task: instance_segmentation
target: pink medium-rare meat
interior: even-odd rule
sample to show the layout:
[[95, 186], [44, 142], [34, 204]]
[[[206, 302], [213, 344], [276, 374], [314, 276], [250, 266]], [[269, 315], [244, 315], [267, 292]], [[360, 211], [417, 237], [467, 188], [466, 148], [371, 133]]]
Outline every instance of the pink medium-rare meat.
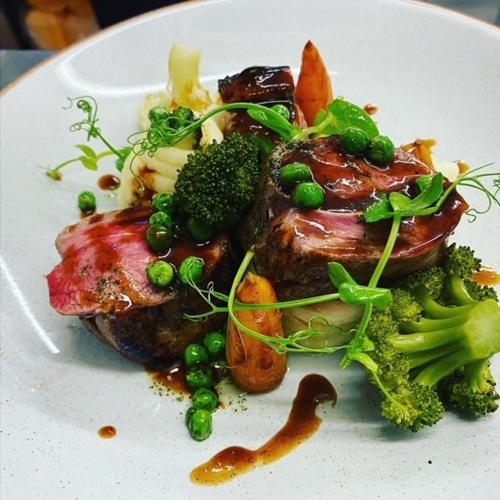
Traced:
[[47, 277], [51, 304], [61, 314], [79, 316], [86, 327], [100, 339], [134, 361], [158, 364], [180, 356], [187, 345], [201, 339], [208, 331], [218, 328], [224, 320], [224, 315], [213, 315], [205, 322], [192, 322], [183, 317], [186, 312], [198, 313], [206, 310], [206, 305], [193, 289], [176, 281], [164, 290], [153, 287], [149, 282], [146, 272], [147, 265], [159, 258], [178, 266], [185, 257], [193, 255], [203, 258], [205, 265], [201, 285], [205, 286], [211, 280], [219, 290], [226, 290], [230, 282], [234, 268], [230, 242], [227, 236], [221, 235], [204, 245], [197, 245], [184, 239], [178, 240], [165, 255], [158, 256], [149, 249], [145, 237], [151, 208], [132, 208], [124, 210], [95, 215], [67, 228], [58, 236], [56, 245], [61, 255], [62, 260]]
[[[417, 193], [415, 181], [418, 177], [435, 173], [430, 168], [407, 152], [397, 149], [392, 163], [382, 168], [368, 163], [365, 159], [343, 154], [340, 150], [338, 137], [313, 139], [280, 146], [273, 152], [264, 169], [262, 183], [253, 209], [241, 231], [242, 245], [247, 248], [254, 246], [256, 271], [271, 279], [282, 299], [312, 295], [333, 290], [327, 275], [327, 262], [338, 261], [345, 265], [356, 278], [363, 281], [368, 279], [383, 251], [390, 228], [389, 220], [373, 224], [363, 222], [362, 211], [375, 201], [380, 193], [402, 191], [411, 196]], [[432, 216], [408, 218], [403, 221], [398, 239], [384, 276], [393, 277], [436, 263], [440, 258], [447, 238], [457, 225], [468, 204], [454, 191], [439, 212]], [[314, 178], [325, 190], [325, 202], [319, 210], [300, 210], [294, 207], [289, 192], [284, 191], [279, 184], [279, 174], [281, 167], [293, 162], [305, 163], [310, 167]]]
[[[148, 247], [145, 237], [150, 209], [144, 208], [133, 208], [125, 210], [94, 215], [79, 223], [68, 227], [57, 237], [56, 244], [63, 261], [47, 276], [52, 306], [60, 313], [70, 315], [90, 315], [98, 313], [118, 312], [131, 307], [140, 307], [157, 305], [167, 301], [171, 290], [163, 291], [151, 285], [145, 271], [148, 265], [158, 258]], [[208, 245], [202, 246], [192, 244], [186, 241], [177, 242], [163, 258], [177, 266], [186, 255], [198, 255], [205, 259], [205, 272], [207, 276], [211, 274], [221, 248], [221, 240], [218, 239]]]

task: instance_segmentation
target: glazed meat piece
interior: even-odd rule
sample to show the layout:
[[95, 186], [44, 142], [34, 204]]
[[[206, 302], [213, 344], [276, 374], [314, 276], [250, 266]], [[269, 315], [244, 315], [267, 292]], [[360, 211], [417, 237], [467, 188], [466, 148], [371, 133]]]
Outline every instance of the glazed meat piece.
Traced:
[[293, 100], [295, 93], [295, 86], [292, 73], [288, 66], [268, 67], [270, 66], [256, 66], [247, 68], [241, 72], [232, 76], [228, 76], [218, 82], [219, 92], [223, 101], [227, 103], [240, 101], [257, 102], [288, 100]]
[[[187, 345], [200, 339], [204, 334], [220, 325], [223, 317], [213, 316], [206, 322], [190, 322], [183, 317], [185, 312], [203, 312], [206, 306], [194, 290], [178, 283], [164, 290], [154, 288], [149, 282], [145, 271], [148, 264], [159, 258], [148, 247], [145, 238], [151, 208], [132, 208], [126, 210], [94, 215], [65, 229], [57, 238], [56, 245], [62, 260], [47, 277], [51, 304], [60, 313], [66, 315], [78, 315], [89, 330], [101, 339], [134, 361], [157, 364], [179, 356]], [[166, 255], [160, 256], [176, 266], [186, 257], [192, 255], [202, 257], [205, 263], [202, 287], [212, 280], [219, 289], [225, 290], [231, 280], [234, 268], [229, 239], [223, 235], [204, 245], [196, 245], [187, 241], [177, 241]]]
[[[392, 162], [384, 168], [377, 167], [360, 158], [351, 157], [340, 152], [338, 137], [312, 139], [298, 143], [282, 145], [275, 150], [267, 163], [256, 203], [241, 232], [243, 246], [248, 248], [255, 244], [255, 263], [257, 272], [267, 277], [274, 283], [282, 300], [332, 291], [326, 272], [328, 262], [339, 261], [359, 280], [367, 281], [381, 255], [390, 229], [389, 220], [367, 225], [361, 217], [362, 210], [372, 204], [380, 192], [403, 191], [410, 195], [416, 193], [415, 179], [433, 173], [429, 167], [405, 151], [398, 149]], [[445, 203], [440, 212], [432, 216], [408, 218], [403, 221], [397, 243], [385, 274], [386, 277], [393, 277], [436, 263], [440, 258], [446, 239], [457, 225], [468, 204], [455, 191]], [[325, 203], [321, 209], [304, 211], [294, 208], [289, 194], [282, 190], [278, 181], [281, 167], [295, 161], [305, 163], [311, 168], [314, 178], [325, 189]]]
[[[292, 73], [288, 66], [271, 67], [267, 66], [255, 66], [246, 69], [239, 73], [219, 80], [219, 92], [224, 103], [241, 102], [251, 102], [269, 106], [277, 104], [283, 104], [289, 109], [292, 121], [296, 123], [304, 123], [302, 114], [295, 104], [295, 86]], [[245, 110], [233, 112], [233, 118], [229, 130], [245, 134], [260, 135], [276, 140], [275, 134], [250, 118]]]

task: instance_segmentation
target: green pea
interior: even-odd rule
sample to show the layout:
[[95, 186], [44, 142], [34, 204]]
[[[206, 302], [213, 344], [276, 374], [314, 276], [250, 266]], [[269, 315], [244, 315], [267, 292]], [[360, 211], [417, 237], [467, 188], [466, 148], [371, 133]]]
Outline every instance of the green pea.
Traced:
[[310, 181], [312, 178], [312, 174], [311, 170], [309, 166], [303, 163], [298, 162], [294, 162], [286, 165], [281, 168], [279, 174], [280, 178], [280, 182], [284, 188], [290, 188], [296, 185], [297, 183]]
[[157, 225], [165, 227], [172, 229], [174, 222], [172, 216], [168, 213], [161, 211], [160, 211], [151, 215], [149, 219], [149, 224], [152, 225]]
[[154, 196], [152, 200], [152, 204], [156, 211], [160, 211], [165, 212], [171, 215], [174, 213], [174, 199], [172, 194], [168, 193], [159, 193]]
[[303, 209], [315, 209], [320, 207], [324, 204], [325, 194], [323, 188], [319, 184], [312, 182], [303, 182], [296, 186], [292, 194], [292, 199], [296, 207]]
[[285, 105], [281, 104], [276, 104], [270, 108], [288, 121], [290, 120], [290, 112], [288, 108]]
[[78, 205], [79, 209], [83, 212], [90, 212], [95, 210], [96, 206], [96, 197], [92, 192], [88, 191], [84, 191], [79, 194], [78, 199]]
[[191, 407], [186, 411], [185, 418], [185, 422], [186, 426], [188, 426], [193, 414], [196, 410], [198, 408]]
[[170, 114], [173, 116], [177, 118], [182, 121], [192, 121], [195, 119], [193, 111], [191, 109], [184, 107], [178, 107]]
[[172, 265], [166, 262], [162, 261], [157, 261], [148, 265], [146, 270], [149, 281], [156, 287], [167, 287], [172, 281], [174, 277], [174, 269]]
[[189, 367], [193, 366], [199, 363], [204, 363], [208, 362], [209, 358], [208, 352], [204, 346], [200, 344], [194, 343], [187, 346], [184, 352], [184, 358], [186, 366]]
[[207, 388], [198, 388], [192, 396], [192, 400], [193, 406], [197, 409], [201, 409], [206, 410], [211, 412], [215, 410], [218, 404], [218, 397], [216, 393], [212, 390]]
[[151, 108], [148, 113], [148, 117], [149, 119], [152, 123], [157, 122], [163, 120], [167, 118], [169, 114], [166, 108], [165, 108], [161, 106], [157, 106], [152, 108]]
[[208, 352], [208, 353], [212, 359], [217, 359], [223, 357], [225, 353], [226, 337], [222, 333], [218, 332], [212, 332], [207, 334], [203, 340], [203, 344]]
[[369, 139], [365, 132], [359, 128], [355, 127], [347, 127], [340, 135], [340, 144], [341, 150], [345, 153], [352, 155], [358, 155], [363, 153], [367, 148], [369, 143]]
[[208, 438], [212, 431], [212, 415], [209, 411], [201, 409], [196, 409], [191, 415], [187, 425], [190, 434], [192, 438], [198, 441], [202, 441]]
[[181, 281], [186, 284], [190, 283], [191, 281], [196, 283], [200, 281], [203, 275], [204, 263], [203, 259], [193, 256], [189, 256], [182, 261], [179, 267], [179, 277]]
[[193, 390], [195, 390], [201, 387], [209, 388], [213, 386], [213, 372], [211, 366], [198, 364], [188, 368], [186, 375], [186, 381], [189, 387]]
[[367, 151], [367, 158], [374, 163], [378, 165], [385, 165], [389, 163], [394, 157], [395, 149], [393, 142], [386, 136], [379, 135], [372, 139], [369, 144]]
[[170, 228], [154, 224], [149, 226], [146, 233], [146, 238], [148, 245], [153, 251], [158, 252], [164, 252], [170, 248], [173, 242], [173, 233]]
[[190, 217], [187, 222], [187, 228], [189, 232], [195, 241], [200, 242], [204, 242], [208, 240], [213, 236], [214, 232], [212, 228], [200, 222], [194, 218]]

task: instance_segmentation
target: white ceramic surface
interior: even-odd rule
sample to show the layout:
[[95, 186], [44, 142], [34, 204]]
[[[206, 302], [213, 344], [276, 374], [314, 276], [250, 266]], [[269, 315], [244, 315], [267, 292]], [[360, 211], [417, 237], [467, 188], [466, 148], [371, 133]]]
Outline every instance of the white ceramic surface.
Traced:
[[[287, 378], [277, 391], [247, 400], [248, 412], [219, 411], [214, 419], [214, 435], [202, 444], [191, 441], [183, 427], [183, 414], [188, 403], [154, 395], [144, 369], [128, 362], [90, 336], [75, 320], [61, 317], [50, 309], [44, 276], [59, 260], [53, 244], [57, 231], [78, 218], [75, 197], [84, 188], [96, 189], [96, 175], [70, 166], [62, 183], [53, 183], [38, 167], [51, 165], [74, 154], [73, 146], [84, 138], [67, 130], [77, 112], [61, 110], [67, 96], [91, 94], [100, 102], [101, 127], [119, 144], [136, 126], [136, 110], [145, 93], [164, 87], [169, 46], [175, 39], [203, 48], [203, 79], [214, 86], [217, 78], [255, 64], [290, 64], [296, 71], [304, 42], [312, 37], [331, 69], [336, 93], [362, 105], [371, 101], [381, 108], [376, 117], [383, 131], [401, 143], [422, 135], [439, 138], [438, 157], [466, 160], [473, 165], [500, 160], [500, 30], [480, 22], [421, 4], [396, 1], [258, 0], [193, 3], [155, 12], [110, 29], [58, 56], [9, 89], [1, 98], [1, 232], [2, 271], [1, 360], [1, 491], [3, 499], [62, 498], [142, 499], [171, 498], [385, 498], [495, 498], [500, 486], [500, 413], [473, 423], [450, 414], [437, 427], [412, 435], [387, 426], [378, 413], [376, 395], [357, 368], [341, 372], [334, 357], [292, 358]], [[293, 454], [218, 488], [201, 488], [188, 482], [189, 470], [226, 445], [258, 446], [284, 423], [301, 376], [312, 371], [330, 377], [340, 396], [336, 409], [322, 408], [325, 419], [319, 432]], [[498, 210], [469, 225], [465, 220], [454, 238], [474, 246], [485, 261], [500, 268], [498, 246], [500, 226]], [[116, 439], [99, 439], [97, 430], [108, 423], [119, 429]], [[112, 208], [113, 200], [100, 193], [99, 206]], [[500, 379], [500, 365], [497, 360], [493, 371]]]

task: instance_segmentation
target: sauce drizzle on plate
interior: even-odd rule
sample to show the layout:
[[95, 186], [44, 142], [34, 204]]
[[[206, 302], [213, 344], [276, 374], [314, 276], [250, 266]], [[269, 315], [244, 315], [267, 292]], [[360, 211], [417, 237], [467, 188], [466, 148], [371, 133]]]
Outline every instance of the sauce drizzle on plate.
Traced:
[[219, 452], [206, 462], [195, 468], [190, 475], [191, 482], [201, 485], [217, 485], [231, 480], [260, 466], [267, 465], [278, 460], [292, 451], [312, 436], [320, 427], [322, 420], [314, 413], [318, 404], [325, 401], [331, 401], [335, 404], [337, 397], [335, 389], [325, 377], [317, 374], [311, 374], [304, 377], [301, 381], [286, 424], [269, 440], [259, 448], [254, 450], [238, 446], [231, 446]]

